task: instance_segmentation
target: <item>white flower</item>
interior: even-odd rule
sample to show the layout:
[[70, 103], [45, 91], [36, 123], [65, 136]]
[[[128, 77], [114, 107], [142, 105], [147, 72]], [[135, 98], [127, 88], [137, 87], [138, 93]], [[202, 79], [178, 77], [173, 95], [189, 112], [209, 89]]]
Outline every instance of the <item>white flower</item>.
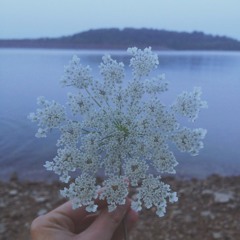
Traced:
[[207, 108], [207, 102], [205, 101], [201, 101], [200, 96], [201, 98], [202, 91], [201, 93], [201, 88], [194, 88], [193, 92], [184, 92], [180, 95], [178, 97], [176, 101], [172, 106], [173, 110], [174, 111], [184, 116], [189, 118], [192, 121], [196, 120], [196, 119], [198, 116], [200, 108]]
[[126, 89], [126, 93], [127, 97], [129, 97], [133, 102], [131, 104], [135, 103], [137, 99], [138, 100], [141, 99], [143, 96], [145, 92], [144, 85], [141, 81], [137, 80], [133, 81], [131, 81], [133, 82], [129, 84], [128, 89]]
[[173, 203], [178, 201], [177, 193], [175, 192], [173, 192], [168, 195], [169, 199], [170, 202]]
[[160, 173], [165, 173], [163, 172], [170, 173], [176, 173], [174, 167], [178, 165], [178, 163], [173, 153], [167, 147], [161, 146], [163, 147], [153, 149], [153, 153], [158, 157], [153, 158], [153, 163], [152, 163], [155, 169]]
[[45, 165], [46, 169], [49, 170], [53, 171], [57, 174], [60, 175], [60, 180], [64, 182], [68, 182], [70, 178], [69, 173], [70, 170], [71, 172], [75, 171], [79, 161], [79, 157], [80, 153], [79, 150], [73, 147], [66, 147], [62, 149], [58, 149], [57, 153], [59, 154], [54, 158], [52, 162], [47, 161]]
[[150, 94], [156, 94], [167, 91], [168, 89], [168, 82], [164, 81], [165, 80], [165, 76], [166, 75], [162, 74], [152, 78], [151, 79], [147, 79], [145, 83], [146, 92]]
[[34, 135], [38, 138], [40, 138], [47, 137], [47, 133], [48, 129], [45, 129], [39, 128], [36, 134]]
[[181, 152], [189, 152], [192, 156], [198, 155], [200, 149], [203, 148], [203, 144], [202, 140], [205, 136], [207, 132], [205, 129], [202, 129], [200, 128], [192, 130], [188, 128], [183, 128], [177, 132], [172, 136], [172, 140], [173, 140]]
[[173, 112], [169, 111], [160, 101], [161, 100], [152, 99], [145, 103], [146, 113], [148, 116], [148, 120], [151, 122], [152, 126], [156, 127], [157, 129], [161, 129], [161, 131], [166, 133], [168, 132], [172, 132], [176, 130], [178, 128], [179, 124], [178, 124]]
[[165, 214], [166, 208], [166, 199], [170, 197], [172, 201], [177, 200], [176, 196], [174, 199], [175, 193], [170, 193], [170, 186], [160, 181], [160, 177], [154, 177], [154, 176], [150, 174], [142, 181], [142, 185], [139, 187], [138, 192], [136, 198], [137, 198], [135, 202], [133, 204], [133, 208], [136, 209], [141, 209], [142, 203], [148, 209], [154, 206], [157, 208], [156, 214], [161, 217]]
[[63, 146], [65, 145], [76, 146], [79, 140], [81, 132], [82, 132], [81, 124], [78, 122], [69, 120], [67, 123], [59, 128], [62, 134], [61, 135], [57, 142], [57, 146]]
[[73, 208], [77, 208], [82, 206], [86, 206], [86, 210], [90, 212], [94, 212], [97, 210], [97, 206], [98, 205], [94, 204], [94, 198], [95, 200], [98, 196], [98, 191], [100, 187], [96, 184], [96, 180], [90, 175], [84, 174], [76, 178], [74, 182], [70, 184], [69, 188], [64, 188], [61, 192], [62, 195], [69, 198], [73, 201]]
[[54, 101], [46, 101], [44, 97], [40, 97], [39, 99], [38, 97], [38, 104], [43, 106], [43, 108], [39, 109], [37, 109], [36, 113], [30, 113], [28, 117], [31, 121], [38, 122], [38, 126], [40, 127], [37, 134], [35, 135], [38, 137], [46, 137], [46, 133], [53, 128], [56, 128], [60, 126], [60, 124], [66, 120], [66, 115], [64, 107]]
[[98, 155], [93, 152], [89, 151], [84, 153], [79, 154], [79, 158], [80, 158], [78, 163], [76, 167], [82, 170], [82, 172], [94, 175], [94, 173], [95, 175], [100, 167], [99, 159], [100, 159]]
[[117, 63], [117, 61], [112, 59], [110, 55], [106, 55], [102, 57], [103, 62], [100, 64], [99, 69], [100, 67], [100, 72], [104, 79], [104, 82], [106, 86], [110, 85], [112, 86], [116, 83], [122, 83], [122, 81], [125, 75], [124, 66], [123, 62]]
[[[31, 120], [38, 123], [39, 128], [36, 135], [43, 138], [52, 129], [58, 128], [60, 132], [57, 155], [52, 162], [47, 161], [45, 167], [59, 175], [61, 181], [68, 182], [75, 176], [71, 173], [76, 171], [79, 177], [60, 193], [74, 201], [73, 207], [86, 206], [87, 211], [97, 211], [97, 206], [94, 202], [95, 198], [106, 199], [109, 211], [113, 211], [117, 206], [125, 203], [130, 187], [136, 188], [137, 198], [132, 204], [133, 209], [140, 211], [144, 205], [147, 208], [156, 207], [156, 214], [161, 217], [165, 214], [167, 203], [177, 201], [176, 193], [171, 192], [170, 186], [160, 180], [161, 174], [168, 173], [175, 173], [175, 168], [178, 163], [172, 149], [172, 143], [175, 143], [180, 151], [196, 155], [203, 146], [203, 141], [207, 130], [186, 128], [179, 123], [177, 118], [178, 114], [185, 116], [192, 120], [196, 120], [200, 108], [206, 107], [206, 102], [200, 99], [201, 93], [200, 89], [196, 88], [191, 93], [183, 92], [172, 106], [168, 107], [160, 100], [159, 95], [168, 90], [168, 85], [163, 74], [145, 79], [158, 65], [158, 59], [157, 54], [153, 54], [150, 47], [143, 50], [135, 48], [127, 49], [132, 55], [130, 62], [133, 78], [128, 80], [124, 80], [124, 63], [119, 63], [108, 55], [104, 56], [99, 68], [102, 79], [94, 80], [89, 66], [85, 67], [80, 63], [80, 59], [75, 56], [65, 70], [62, 82], [65, 86], [71, 86], [75, 88], [75, 93], [69, 93], [67, 104], [74, 116], [74, 120], [65, 112], [65, 108], [54, 101], [50, 102], [41, 97], [37, 102], [43, 107], [28, 116]], [[96, 179], [99, 173], [104, 177], [102, 184], [96, 185]], [[153, 176], [152, 172], [157, 172], [160, 176]], [[101, 186], [101, 192], [97, 191]]]
[[73, 86], [79, 89], [82, 89], [88, 87], [92, 82], [93, 78], [91, 74], [91, 68], [88, 66], [85, 67], [80, 64], [80, 60], [77, 56], [73, 56], [72, 60], [69, 63], [69, 65], [65, 66], [65, 71], [61, 81], [64, 86]]
[[127, 51], [133, 56], [130, 61], [130, 66], [132, 67], [133, 71], [133, 75], [136, 79], [145, 76], [149, 75], [149, 74], [153, 69], [157, 68], [157, 66], [159, 63], [157, 54], [152, 53], [151, 48], [152, 47], [146, 48], [143, 50], [138, 49], [135, 47], [132, 48], [128, 48], [128, 50]]
[[132, 186], [138, 186], [138, 182], [142, 179], [144, 179], [149, 166], [147, 164], [144, 160], [140, 159], [130, 159], [123, 165], [124, 173], [125, 171], [125, 176], [127, 176], [128, 177], [130, 182]]
[[67, 102], [73, 114], [75, 115], [81, 113], [79, 114], [84, 114], [89, 111], [89, 110], [93, 105], [92, 101], [81, 93], [75, 94], [69, 93], [68, 96], [68, 102]]
[[126, 198], [128, 194], [128, 184], [127, 180], [123, 177], [118, 177], [116, 176], [115, 178], [111, 178], [104, 181], [104, 183], [102, 191], [100, 194], [99, 198], [102, 199], [106, 199], [108, 204], [108, 208], [110, 212], [115, 210], [117, 206], [117, 205], [121, 205], [125, 204]]

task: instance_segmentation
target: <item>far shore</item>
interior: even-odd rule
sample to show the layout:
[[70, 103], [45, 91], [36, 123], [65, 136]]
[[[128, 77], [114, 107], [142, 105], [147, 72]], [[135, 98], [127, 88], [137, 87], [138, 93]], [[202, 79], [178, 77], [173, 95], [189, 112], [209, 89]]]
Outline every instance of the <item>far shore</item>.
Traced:
[[[34, 48], [39, 49], [37, 48], [48, 49], [69, 49], [90, 50], [125, 50], [130, 46], [126, 45], [114, 45], [102, 44], [104, 45], [98, 44], [82, 44], [67, 42], [62, 42], [58, 41], [50, 42], [41, 41], [33, 40], [34, 41], [28, 40], [0, 40], [0, 49], [3, 48]], [[175, 49], [171, 49], [159, 46], [152, 46], [155, 50], [170, 51]], [[136, 47], [142, 48], [147, 47], [148, 47], [147, 43], [146, 45], [141, 45]]]
[[[121, 45], [104, 45], [84, 44], [64, 43], [58, 42], [60, 43], [44, 43], [35, 41], [31, 42], [23, 40], [0, 40], [0, 49], [43, 49], [56, 50], [60, 49], [65, 50], [91, 50], [95, 51], [100, 50], [107, 50], [124, 51], [129, 47], [133, 47], [135, 46]], [[240, 50], [222, 49], [190, 49], [192, 48], [186, 49], [173, 49], [165, 47], [159, 46], [151, 46], [154, 51], [163, 51], [168, 52], [175, 51], [182, 52], [186, 51], [207, 52], [214, 52], [218, 51], [227, 52], [240, 52]], [[138, 45], [135, 47], [141, 48], [145, 48], [150, 46], [146, 44], [142, 45]]]

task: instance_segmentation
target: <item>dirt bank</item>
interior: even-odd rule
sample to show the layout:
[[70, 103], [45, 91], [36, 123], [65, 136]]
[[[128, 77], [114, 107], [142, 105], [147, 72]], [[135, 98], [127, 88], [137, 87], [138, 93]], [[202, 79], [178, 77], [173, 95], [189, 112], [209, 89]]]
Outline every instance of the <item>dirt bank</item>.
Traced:
[[[144, 240], [148, 239], [177, 240], [181, 239], [188, 240], [206, 240], [215, 239], [234, 240], [239, 239], [240, 229], [240, 176], [234, 177], [222, 177], [214, 175], [203, 180], [177, 180], [173, 178], [167, 178], [166, 181], [172, 185], [173, 190], [178, 192], [179, 198], [179, 203], [169, 205], [166, 216], [160, 219], [154, 215], [152, 211], [145, 211], [140, 214], [140, 218], [137, 225], [130, 235], [131, 240]], [[17, 178], [13, 178], [10, 182], [0, 182], [0, 239], [5, 240], [11, 239], [22, 240], [29, 240], [29, 228], [32, 221], [38, 215], [44, 214], [65, 201], [59, 195], [60, 184], [56, 182], [49, 184], [41, 182], [20, 182]]]

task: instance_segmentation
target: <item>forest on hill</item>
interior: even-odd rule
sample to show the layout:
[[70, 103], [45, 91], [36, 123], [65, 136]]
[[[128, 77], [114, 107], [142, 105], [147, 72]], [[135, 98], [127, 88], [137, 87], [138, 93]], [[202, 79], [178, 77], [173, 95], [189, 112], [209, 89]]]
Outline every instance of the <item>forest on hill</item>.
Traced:
[[180, 32], [163, 30], [147, 29], [144, 28], [140, 29], [128, 28], [122, 29], [113, 28], [109, 29], [100, 29], [85, 31], [69, 36], [65, 36], [57, 38], [22, 39], [18, 39], [0, 40], [0, 47], [39, 48], [65, 48], [88, 49], [125, 49], [134, 46], [141, 48], [151, 46], [156, 50], [215, 50], [238, 51], [240, 50], [240, 41], [224, 36], [216, 36], [195, 31], [190, 33], [186, 32]]

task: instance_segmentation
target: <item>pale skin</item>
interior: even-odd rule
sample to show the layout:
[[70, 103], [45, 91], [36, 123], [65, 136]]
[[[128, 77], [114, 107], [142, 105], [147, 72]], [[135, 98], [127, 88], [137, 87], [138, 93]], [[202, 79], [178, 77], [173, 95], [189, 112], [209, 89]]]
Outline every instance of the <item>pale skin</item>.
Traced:
[[116, 210], [110, 213], [108, 211], [106, 202], [102, 201], [98, 201], [99, 209], [98, 213], [91, 214], [87, 212], [84, 207], [79, 208], [75, 210], [72, 209], [72, 205], [70, 201], [65, 203], [57, 208], [44, 215], [37, 218], [32, 222], [31, 229], [31, 234], [32, 240], [102, 240], [119, 240], [123, 239], [124, 234], [123, 219], [128, 230], [130, 230], [136, 222], [138, 218], [137, 213], [130, 209], [130, 201], [128, 198], [125, 205], [118, 206]]

